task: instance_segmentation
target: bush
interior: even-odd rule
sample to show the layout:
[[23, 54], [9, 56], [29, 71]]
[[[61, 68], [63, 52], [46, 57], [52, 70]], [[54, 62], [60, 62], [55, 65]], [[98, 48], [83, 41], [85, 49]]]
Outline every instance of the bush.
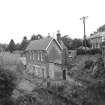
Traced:
[[52, 90], [58, 92], [63, 92], [64, 88], [65, 88], [64, 85], [58, 86], [53, 85], [49, 88]]
[[85, 54], [85, 50], [81, 49], [77, 49], [77, 55], [84, 55]]
[[99, 58], [98, 56], [97, 63], [97, 69], [95, 73], [94, 72], [94, 77], [97, 78], [105, 78], [105, 70], [103, 58], [100, 56]]
[[90, 68], [94, 62], [92, 60], [89, 60], [85, 61], [85, 67], [86, 69], [90, 69]]
[[12, 105], [13, 103], [11, 99], [13, 98], [11, 98], [12, 94], [12, 93], [16, 85], [15, 84], [14, 80], [16, 79], [14, 74], [12, 74], [14, 73], [9, 70], [6, 70], [2, 68], [0, 68], [0, 105]]
[[102, 53], [101, 49], [97, 48], [93, 49], [88, 49], [90, 50], [81, 49], [77, 49], [77, 55], [83, 55], [88, 54], [93, 55], [98, 54], [102, 54]]

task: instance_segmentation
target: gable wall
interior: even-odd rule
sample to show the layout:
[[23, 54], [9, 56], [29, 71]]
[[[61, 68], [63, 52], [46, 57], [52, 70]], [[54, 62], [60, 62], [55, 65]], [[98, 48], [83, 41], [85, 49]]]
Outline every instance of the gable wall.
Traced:
[[[57, 79], [58, 73], [60, 76], [59, 75], [60, 79], [62, 77], [61, 72], [62, 71], [61, 68], [61, 64], [59, 67], [54, 64], [55, 61], [59, 62], [60, 65], [62, 61], [62, 52], [60, 48], [56, 42], [54, 41], [56, 40], [53, 40], [47, 50], [48, 58], [49, 63], [50, 61], [49, 65], [49, 69], [50, 77], [54, 79]], [[30, 68], [29, 73], [30, 71], [33, 75], [33, 71], [34, 72], [37, 70], [36, 67], [34, 71], [33, 66], [36, 66], [37, 65], [41, 67], [41, 72], [43, 72], [42, 68], [45, 67], [44, 70], [44, 73], [40, 73], [40, 74], [44, 74], [45, 76], [44, 77], [48, 76], [47, 75], [47, 71], [46, 73], [47, 68], [46, 67], [47, 67], [46, 64], [46, 52], [42, 51], [43, 52], [39, 51], [28, 51], [26, 54], [27, 65], [32, 65], [32, 71]], [[38, 52], [41, 52], [43, 55], [43, 61], [41, 61], [41, 55], [39, 56], [40, 60], [38, 62]], [[31, 53], [34, 53], [34, 61], [33, 58], [33, 54]]]
[[62, 51], [61, 50], [55, 41], [53, 40], [51, 44], [50, 45], [47, 50], [48, 50], [48, 58], [50, 62], [53, 62], [55, 60], [59, 62], [60, 62], [61, 65], [62, 57]]

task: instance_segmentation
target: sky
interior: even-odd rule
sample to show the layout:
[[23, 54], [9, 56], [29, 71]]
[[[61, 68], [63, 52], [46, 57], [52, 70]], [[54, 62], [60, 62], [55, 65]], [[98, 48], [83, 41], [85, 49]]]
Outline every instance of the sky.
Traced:
[[86, 20], [86, 35], [88, 36], [92, 33], [97, 30], [97, 28], [105, 24], [105, 14], [104, 12], [105, 8], [105, 4], [104, 0], [0, 0], [0, 43], [6, 43], [8, 44], [12, 38], [15, 42], [16, 43], [20, 43], [25, 35], [29, 39], [34, 34], [42, 34], [43, 36], [47, 36], [49, 32], [51, 36], [56, 37], [56, 33], [59, 29], [62, 35], [62, 36], [67, 35], [72, 38], [83, 38], [83, 24], [82, 20], [79, 19], [84, 16], [88, 16], [88, 18]]

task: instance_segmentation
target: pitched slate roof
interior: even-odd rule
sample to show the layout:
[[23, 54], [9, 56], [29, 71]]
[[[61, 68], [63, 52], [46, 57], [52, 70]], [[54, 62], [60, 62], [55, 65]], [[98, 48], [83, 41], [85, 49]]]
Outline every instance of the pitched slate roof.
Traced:
[[26, 47], [26, 51], [29, 50], [45, 50], [48, 45], [52, 39], [51, 37], [46, 37], [48, 38], [38, 39], [40, 40], [35, 40], [31, 41], [27, 48]]
[[49, 45], [53, 39], [52, 37], [47, 37], [42, 39], [31, 41], [30, 43], [26, 49], [26, 51], [33, 50], [46, 50], [46, 47], [47, 49]]

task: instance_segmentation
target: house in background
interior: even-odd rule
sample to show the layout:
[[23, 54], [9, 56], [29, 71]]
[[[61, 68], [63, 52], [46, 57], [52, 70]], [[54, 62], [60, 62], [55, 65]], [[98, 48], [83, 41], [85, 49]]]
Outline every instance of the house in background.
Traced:
[[27, 74], [32, 75], [34, 77], [36, 77], [40, 79], [49, 79], [55, 81], [55, 80], [58, 81], [65, 79], [66, 75], [66, 74], [62, 69], [62, 51], [63, 49], [60, 43], [55, 39], [49, 36], [47, 37], [42, 39], [36, 40], [31, 41], [27, 48], [26, 49], [25, 53], [26, 55], [26, 64], [27, 68], [26, 70]]
[[88, 38], [90, 41], [92, 45], [92, 48], [100, 48], [102, 43], [105, 41], [105, 32], [95, 32], [88, 37]]

